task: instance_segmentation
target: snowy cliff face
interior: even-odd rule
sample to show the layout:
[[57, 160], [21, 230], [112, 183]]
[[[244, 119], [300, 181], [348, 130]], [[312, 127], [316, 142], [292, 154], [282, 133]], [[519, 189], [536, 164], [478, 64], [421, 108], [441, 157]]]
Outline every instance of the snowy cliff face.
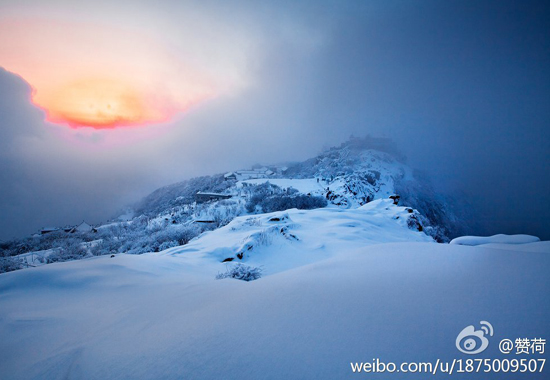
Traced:
[[394, 194], [399, 196], [399, 204], [414, 208], [421, 214], [420, 221], [427, 227], [427, 232], [434, 237], [437, 241], [444, 242], [465, 232], [465, 227], [461, 219], [458, 215], [462, 214], [453, 199], [436, 193], [426, 177], [421, 176], [408, 166], [402, 156], [380, 139], [370, 139], [352, 139], [337, 148], [333, 148], [312, 159], [297, 164], [291, 165], [285, 174], [292, 178], [301, 178], [314, 177], [321, 178], [327, 189], [326, 195], [328, 200], [335, 205], [346, 207], [357, 207], [376, 199], [384, 199]]
[[346, 145], [339, 148], [335, 148], [323, 153], [312, 160], [290, 166], [284, 173], [291, 178], [304, 178], [311, 177], [319, 179], [319, 183], [325, 187], [327, 199], [335, 205], [347, 207], [358, 207], [375, 199], [387, 198], [395, 193], [395, 183], [403, 179], [412, 179], [412, 170], [389, 154], [370, 149], [355, 149]]

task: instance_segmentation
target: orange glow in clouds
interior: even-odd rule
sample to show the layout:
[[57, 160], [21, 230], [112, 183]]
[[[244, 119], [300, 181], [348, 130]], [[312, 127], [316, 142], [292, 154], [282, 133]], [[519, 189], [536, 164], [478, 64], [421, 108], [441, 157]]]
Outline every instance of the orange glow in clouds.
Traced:
[[160, 43], [133, 31], [125, 31], [104, 25], [98, 26], [89, 24], [31, 19], [14, 21], [0, 18], [0, 65], [24, 78], [33, 87], [32, 102], [46, 111], [48, 121], [68, 125], [72, 127], [90, 127], [98, 129], [166, 122], [175, 115], [206, 99], [216, 96], [225, 86], [214, 73], [205, 71], [200, 64], [191, 65], [189, 57], [177, 56]]
[[59, 89], [48, 97], [41, 97], [39, 92], [32, 100], [47, 111], [49, 121], [56, 123], [67, 123], [72, 127], [87, 126], [98, 128], [110, 128], [122, 125], [128, 126], [148, 122], [161, 122], [166, 120], [169, 116], [164, 114], [156, 107], [152, 107], [137, 90], [133, 89], [131, 84], [114, 81], [95, 79], [89, 79], [71, 83]]

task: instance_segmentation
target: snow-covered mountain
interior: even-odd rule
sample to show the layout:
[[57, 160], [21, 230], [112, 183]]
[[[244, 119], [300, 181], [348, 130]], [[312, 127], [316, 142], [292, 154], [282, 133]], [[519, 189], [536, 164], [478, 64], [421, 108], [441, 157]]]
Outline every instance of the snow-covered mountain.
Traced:
[[457, 214], [452, 201], [436, 194], [428, 182], [417, 175], [396, 151], [387, 139], [368, 138], [352, 138], [338, 147], [331, 148], [304, 162], [273, 165], [196, 178], [160, 188], [149, 195], [122, 215], [111, 222], [82, 231], [77, 228], [50, 229], [42, 231], [42, 235], [3, 244], [2, 266], [5, 271], [52, 262], [71, 260], [94, 255], [125, 253], [139, 254], [160, 251], [185, 244], [205, 232], [225, 226], [237, 217], [293, 209], [307, 210], [321, 208], [344, 210], [355, 210], [375, 200], [391, 198], [394, 203], [407, 208], [407, 214], [401, 217], [410, 229], [430, 236], [438, 242], [444, 242], [460, 234], [463, 224]]
[[[163, 217], [187, 218], [190, 210], [188, 206], [195, 200], [197, 192], [231, 195], [231, 201], [219, 202], [224, 207], [239, 206], [240, 201], [249, 202], [258, 193], [264, 197], [292, 190], [295, 195], [319, 196], [326, 199], [330, 206], [336, 206], [340, 208], [356, 208], [376, 199], [385, 199], [391, 196], [398, 195], [400, 205], [411, 207], [419, 211], [419, 216], [428, 233], [441, 242], [463, 233], [464, 224], [458, 216], [452, 199], [435, 193], [428, 180], [406, 165], [403, 157], [395, 150], [388, 139], [362, 138], [352, 138], [338, 147], [331, 148], [313, 158], [303, 162], [269, 166], [253, 170], [246, 170], [206, 177], [197, 178], [161, 188], [144, 198], [136, 207], [135, 214], [151, 217]], [[205, 217], [208, 213], [201, 207], [198, 217]], [[262, 211], [261, 207], [251, 212]], [[214, 215], [217, 211], [210, 210]]]

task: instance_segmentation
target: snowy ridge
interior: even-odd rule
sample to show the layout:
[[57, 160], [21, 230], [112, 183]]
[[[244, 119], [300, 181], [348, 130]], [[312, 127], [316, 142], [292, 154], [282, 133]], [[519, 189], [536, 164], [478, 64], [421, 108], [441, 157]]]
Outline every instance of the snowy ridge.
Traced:
[[[108, 223], [68, 235], [61, 230], [5, 244], [0, 261], [0, 273], [46, 263], [79, 259], [94, 256], [124, 253], [138, 254], [163, 251], [170, 248], [183, 246], [196, 237], [225, 226], [236, 218], [265, 214], [297, 208], [303, 210], [319, 208], [350, 210], [349, 217], [362, 212], [360, 207], [378, 200], [387, 200], [391, 196], [398, 205], [408, 207], [407, 223], [410, 229], [423, 232], [439, 242], [446, 242], [450, 233], [459, 229], [460, 221], [446, 203], [435, 195], [428, 184], [417, 179], [412, 170], [387, 145], [387, 140], [370, 138], [360, 139], [354, 138], [338, 147], [332, 148], [305, 162], [269, 166], [265, 168], [195, 178], [158, 189], [145, 198], [131, 210], [125, 210], [124, 215]], [[241, 242], [243, 250], [236, 246], [226, 247], [226, 256], [220, 259], [244, 259], [250, 245], [257, 249], [254, 236], [249, 243]], [[263, 231], [260, 237], [270, 236], [274, 238], [277, 228], [273, 227], [271, 232]], [[293, 211], [288, 214], [294, 222], [299, 223], [300, 215]], [[246, 179], [236, 181], [236, 173], [247, 173]], [[330, 215], [341, 215], [332, 210]], [[258, 223], [266, 223], [261, 217]], [[283, 230], [292, 228], [284, 225]], [[373, 216], [364, 214], [367, 219]], [[315, 224], [315, 220], [306, 222]]]
[[[343, 208], [356, 208], [376, 199], [385, 199], [395, 194], [400, 195], [400, 205], [411, 207], [419, 211], [419, 222], [426, 228], [426, 232], [440, 242], [449, 241], [448, 237], [459, 233], [464, 229], [463, 222], [456, 214], [451, 200], [436, 194], [428, 183], [415, 177], [412, 169], [403, 162], [403, 158], [388, 148], [388, 141], [383, 139], [353, 138], [338, 147], [331, 148], [314, 158], [298, 163], [268, 166], [257, 178], [249, 178], [242, 180], [226, 180], [231, 173], [192, 180], [158, 190], [146, 198], [147, 205], [142, 204], [139, 209], [150, 217], [169, 218], [173, 216], [180, 220], [189, 220], [189, 213], [197, 213], [188, 207], [192, 202], [192, 194], [204, 190], [233, 196], [230, 200], [219, 202], [222, 207], [233, 209], [233, 216], [238, 216], [246, 213], [243, 207], [248, 202], [258, 186], [267, 185], [286, 191], [291, 190], [303, 195], [323, 197], [331, 204]], [[202, 206], [200, 217], [214, 219], [219, 212], [217, 202]], [[231, 216], [225, 213], [224, 222], [231, 220]]]
[[355, 209], [328, 208], [311, 210], [299, 210], [295, 209], [253, 216], [243, 216], [236, 218], [229, 224], [216, 230], [205, 233], [184, 246], [169, 249], [157, 254], [177, 256], [196, 262], [203, 260], [222, 262], [234, 262], [241, 261], [253, 266], [263, 266], [268, 274], [334, 256], [338, 250], [349, 250], [374, 244], [393, 242], [434, 242], [431, 237], [413, 228], [415, 215], [411, 209], [394, 205], [392, 200], [380, 199]]

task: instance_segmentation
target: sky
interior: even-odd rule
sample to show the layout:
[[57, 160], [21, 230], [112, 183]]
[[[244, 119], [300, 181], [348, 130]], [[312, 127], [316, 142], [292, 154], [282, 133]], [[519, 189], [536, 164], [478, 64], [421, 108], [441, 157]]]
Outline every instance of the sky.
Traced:
[[392, 138], [407, 156], [410, 165], [427, 173], [437, 190], [454, 194], [474, 214], [477, 234], [528, 233], [550, 240], [550, 22], [550, 7], [545, 1], [214, 1], [70, 1], [0, 0], [0, 113], [0, 239], [25, 236], [47, 226], [102, 222], [158, 187], [195, 176], [213, 174], [262, 163], [302, 160], [318, 154], [325, 147], [342, 143], [352, 134]]

